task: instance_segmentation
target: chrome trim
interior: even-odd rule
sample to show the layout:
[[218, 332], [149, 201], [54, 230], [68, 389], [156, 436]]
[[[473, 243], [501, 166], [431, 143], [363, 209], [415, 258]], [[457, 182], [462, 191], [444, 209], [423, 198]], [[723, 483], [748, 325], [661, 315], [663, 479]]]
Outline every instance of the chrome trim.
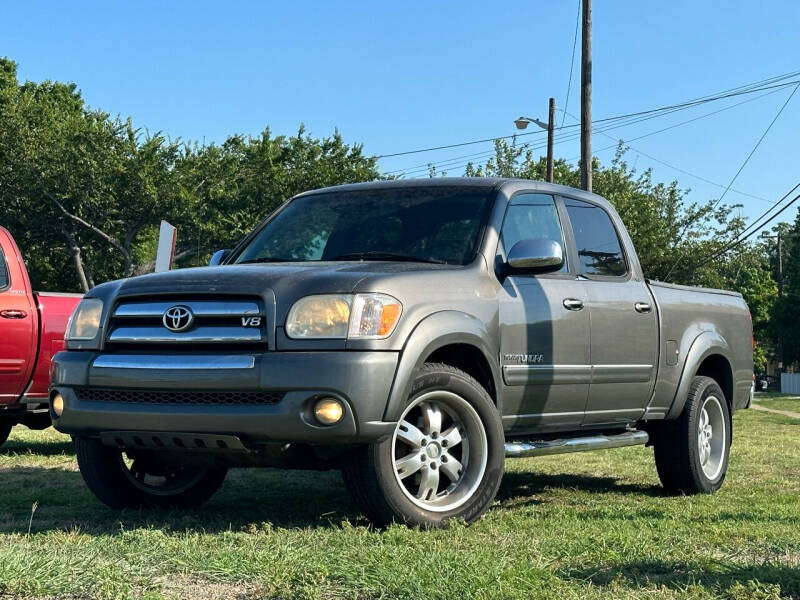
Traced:
[[237, 326], [200, 326], [191, 331], [174, 333], [162, 327], [151, 326], [145, 327], [132, 327], [124, 326], [111, 330], [107, 340], [112, 343], [178, 343], [182, 344], [191, 343], [199, 343], [222, 342], [226, 343], [247, 342], [259, 342], [263, 339], [259, 328], [249, 328]]
[[504, 382], [510, 386], [531, 384], [548, 385], [590, 383], [591, 379], [591, 365], [507, 365], [502, 368]]
[[208, 370], [231, 369], [252, 369], [255, 365], [255, 357], [248, 355], [128, 355], [106, 354], [98, 356], [92, 364], [92, 368], [105, 369], [157, 369], [180, 370]]
[[592, 383], [626, 383], [647, 382], [651, 380], [652, 376], [653, 365], [647, 364], [621, 364], [617, 365], [593, 365], [592, 372]]
[[161, 318], [168, 309], [177, 305], [189, 307], [196, 317], [224, 317], [247, 316], [263, 316], [263, 312], [255, 301], [223, 301], [193, 300], [189, 301], [167, 300], [163, 301], [135, 302], [123, 302], [116, 307], [113, 316], [123, 318]]
[[537, 456], [558, 454], [641, 445], [647, 444], [649, 437], [646, 431], [630, 431], [615, 435], [599, 435], [558, 440], [548, 441], [516, 442], [509, 442], [505, 444], [505, 455], [509, 458]]
[[553, 385], [603, 383], [624, 383], [647, 382], [652, 379], [653, 365], [621, 365], [504, 365], [502, 369], [504, 382], [509, 386], [524, 385]]

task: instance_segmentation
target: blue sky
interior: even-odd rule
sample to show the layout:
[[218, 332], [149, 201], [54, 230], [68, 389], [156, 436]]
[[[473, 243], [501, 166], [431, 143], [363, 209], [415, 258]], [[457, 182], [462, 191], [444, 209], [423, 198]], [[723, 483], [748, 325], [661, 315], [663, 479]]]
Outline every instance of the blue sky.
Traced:
[[[0, 25], [0, 52], [19, 62], [21, 79], [76, 81], [90, 105], [133, 118], [136, 124], [188, 140], [222, 141], [230, 133], [256, 134], [269, 125], [275, 133], [294, 133], [301, 122], [315, 135], [328, 135], [337, 126], [347, 141], [364, 143], [367, 153], [376, 155], [514, 133], [513, 118], [524, 114], [545, 119], [549, 95], [564, 106], [578, 0], [551, 2], [213, 2], [27, 2], [4, 3]], [[594, 0], [594, 116], [600, 118], [676, 103], [800, 68], [800, 2], [790, 0], [753, 2]], [[711, 117], [631, 143], [640, 152], [722, 185], [728, 183], [789, 94], [788, 88]], [[768, 199], [777, 199], [798, 181], [799, 91], [732, 187]], [[628, 159], [640, 169], [653, 167], [656, 178], [690, 187], [695, 201], [717, 197], [722, 191], [632, 150]], [[731, 104], [742, 98], [708, 105], [608, 133], [614, 137], [633, 138]], [[391, 171], [491, 150], [488, 144], [381, 160], [384, 170]], [[744, 216], [757, 216], [769, 204], [730, 192], [725, 201], [742, 203]], [[577, 141], [556, 145], [556, 156], [574, 159], [579, 153]], [[578, 75], [576, 70], [568, 111], [579, 113]], [[461, 174], [462, 158], [445, 169], [452, 175]], [[596, 134], [595, 149], [615, 142]], [[614, 152], [608, 149], [596, 155], [608, 162]]]

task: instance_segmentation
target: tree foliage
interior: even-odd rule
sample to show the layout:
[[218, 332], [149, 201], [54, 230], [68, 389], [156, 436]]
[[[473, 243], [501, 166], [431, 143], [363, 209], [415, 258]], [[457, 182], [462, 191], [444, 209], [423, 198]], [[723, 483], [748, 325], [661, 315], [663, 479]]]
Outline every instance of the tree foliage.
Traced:
[[11, 230], [24, 250], [33, 280], [43, 289], [86, 290], [97, 282], [148, 272], [153, 267], [158, 225], [163, 218], [179, 227], [178, 259], [185, 264], [199, 264], [218, 247], [231, 245], [289, 196], [310, 188], [379, 178], [375, 159], [364, 156], [360, 145], [346, 145], [339, 134], [320, 139], [313, 138], [301, 128], [295, 136], [272, 136], [269, 128], [256, 138], [234, 135], [219, 145], [187, 144], [136, 128], [133, 123], [87, 107], [75, 85], [52, 82], [19, 83], [14, 62], [0, 58], [0, 222]]

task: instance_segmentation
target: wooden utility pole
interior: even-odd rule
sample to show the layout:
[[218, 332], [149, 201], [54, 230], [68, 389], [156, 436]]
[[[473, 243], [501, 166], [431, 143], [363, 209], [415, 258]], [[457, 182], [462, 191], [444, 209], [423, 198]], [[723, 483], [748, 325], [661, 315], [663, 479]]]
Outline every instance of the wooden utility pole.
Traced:
[[782, 236], [780, 230], [778, 230], [777, 235], [777, 272], [778, 296], [779, 298], [783, 296], [783, 281], [782, 246]]
[[582, 0], [582, 47], [581, 70], [581, 185], [584, 190], [592, 192], [592, 161], [591, 138], [591, 99], [592, 77], [591, 20], [591, 0]]
[[555, 105], [555, 100], [551, 97], [549, 101], [548, 136], [547, 141], [547, 162], [546, 181], [552, 183], [554, 180], [553, 150], [554, 140]]
[[[782, 249], [782, 237], [780, 229], [777, 230], [777, 271], [778, 297], [783, 298], [783, 272]], [[778, 370], [779, 374], [783, 372], [784, 368], [784, 360], [783, 337], [779, 332], [778, 343]]]

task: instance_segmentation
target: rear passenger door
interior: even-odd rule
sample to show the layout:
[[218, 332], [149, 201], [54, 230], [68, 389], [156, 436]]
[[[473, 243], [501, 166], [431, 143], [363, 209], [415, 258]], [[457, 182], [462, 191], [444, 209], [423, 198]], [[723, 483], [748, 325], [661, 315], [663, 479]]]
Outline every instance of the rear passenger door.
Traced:
[[654, 302], [645, 281], [633, 273], [620, 236], [609, 214], [602, 206], [581, 200], [565, 198], [564, 205], [570, 221], [575, 243], [576, 260], [579, 274], [584, 281], [587, 294], [587, 305], [590, 321], [590, 350], [592, 374], [584, 426], [618, 425], [637, 420], [643, 415], [653, 389], [656, 367], [658, 343], [658, 326]]

